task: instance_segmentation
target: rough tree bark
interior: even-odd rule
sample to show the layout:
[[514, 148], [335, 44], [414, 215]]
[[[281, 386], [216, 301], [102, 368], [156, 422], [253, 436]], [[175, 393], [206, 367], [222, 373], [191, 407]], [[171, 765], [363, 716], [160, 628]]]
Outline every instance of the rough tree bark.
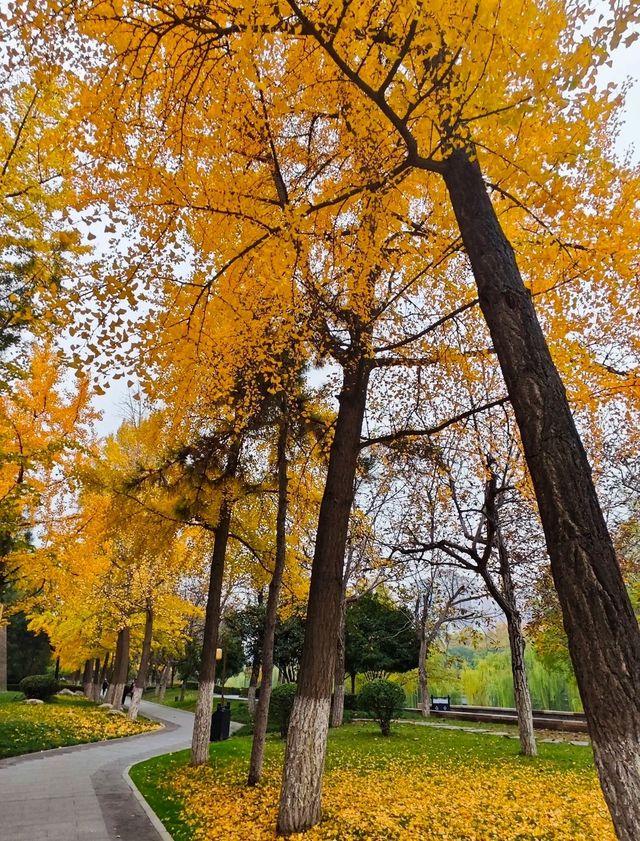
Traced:
[[147, 603], [145, 614], [145, 626], [143, 644], [140, 663], [134, 684], [131, 702], [129, 707], [128, 718], [136, 721], [141, 700], [146, 684], [149, 665], [151, 657], [151, 648], [154, 616], [153, 609], [150, 603]]
[[310, 586], [304, 646], [298, 679], [298, 688], [289, 725], [277, 831], [282, 834], [302, 831], [320, 820], [322, 779], [330, 712], [342, 589], [343, 567], [349, 517], [354, 495], [354, 481], [371, 364], [360, 351], [344, 362], [342, 387], [323, 496], [320, 508]]
[[129, 648], [130, 632], [128, 626], [119, 630], [117, 641], [113, 675], [111, 683], [108, 690], [107, 699], [112, 704], [114, 709], [120, 709], [122, 706], [124, 689], [127, 682], [128, 671], [129, 667]]
[[573, 664], [587, 719], [601, 785], [620, 841], [637, 841], [640, 831], [640, 632], [599, 504], [588, 460], [573, 419], [563, 385], [552, 359], [528, 290], [524, 285], [512, 249], [498, 221], [473, 150], [454, 150], [446, 162], [444, 178], [476, 281], [480, 305], [487, 323], [517, 420], [536, 495]]
[[[228, 487], [224, 487], [217, 526], [215, 530], [206, 608], [201, 662], [193, 732], [191, 756], [190, 764], [196, 766], [207, 763], [215, 680], [215, 658], [220, 620], [220, 607], [226, 550], [228, 542], [232, 511], [232, 502], [229, 496]], [[237, 471], [239, 459], [240, 443], [235, 441], [230, 451], [224, 475], [225, 480], [233, 479]]]
[[336, 659], [334, 673], [334, 687], [330, 726], [333, 727], [338, 727], [342, 726], [344, 716], [345, 682], [346, 675], [345, 671], [346, 643], [346, 614], [347, 604], [345, 582], [343, 581], [340, 609], [340, 615], [336, 651]]
[[268, 590], [262, 648], [262, 677], [255, 721], [248, 779], [248, 785], [255, 785], [261, 780], [271, 692], [274, 655], [274, 646], [278, 604], [285, 566], [286, 556], [286, 528], [288, 481], [287, 468], [287, 451], [288, 428], [285, 405], [282, 410], [282, 417], [277, 446], [278, 480], [278, 502], [276, 524], [276, 547], [274, 569]]

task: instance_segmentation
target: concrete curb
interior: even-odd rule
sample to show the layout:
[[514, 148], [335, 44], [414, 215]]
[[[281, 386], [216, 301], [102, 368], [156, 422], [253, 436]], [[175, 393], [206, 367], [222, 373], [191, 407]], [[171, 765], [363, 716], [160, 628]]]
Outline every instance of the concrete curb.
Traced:
[[158, 833], [162, 841], [175, 841], [166, 829], [161, 821], [146, 800], [131, 778], [129, 772], [134, 765], [141, 764], [136, 761], [125, 768], [122, 775], [124, 779], [127, 783], [149, 819], [154, 828]]

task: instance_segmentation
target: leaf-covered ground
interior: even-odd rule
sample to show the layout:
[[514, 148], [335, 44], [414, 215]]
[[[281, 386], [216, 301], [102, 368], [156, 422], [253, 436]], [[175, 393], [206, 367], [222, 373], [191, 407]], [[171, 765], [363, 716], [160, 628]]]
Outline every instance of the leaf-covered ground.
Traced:
[[28, 705], [19, 700], [0, 699], [0, 758], [8, 757], [52, 748], [121, 737], [156, 729], [159, 725], [143, 718], [133, 722], [122, 716], [110, 715], [93, 704], [81, 698], [59, 697], [41, 705]]
[[[589, 748], [566, 745], [540, 745], [541, 756], [534, 760], [519, 757], [517, 742], [503, 738], [408, 726], [398, 727], [389, 739], [382, 738], [373, 725], [351, 725], [331, 733], [323, 800], [324, 821], [298, 838], [332, 841], [524, 841], [615, 840], [612, 825], [598, 785]], [[245, 785], [250, 747], [249, 737], [237, 737], [211, 746], [211, 765], [194, 769], [188, 766], [188, 752], [153, 759], [134, 768], [131, 776], [177, 841], [237, 841], [274, 839], [283, 745], [275, 736], [268, 740], [266, 776], [262, 785], [249, 789]]]

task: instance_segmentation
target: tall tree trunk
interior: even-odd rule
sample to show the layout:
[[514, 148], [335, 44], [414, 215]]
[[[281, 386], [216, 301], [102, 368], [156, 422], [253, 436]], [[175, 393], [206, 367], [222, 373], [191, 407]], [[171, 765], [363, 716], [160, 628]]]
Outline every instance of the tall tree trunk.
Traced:
[[304, 645], [298, 678], [298, 687], [289, 725], [277, 831], [282, 834], [302, 831], [320, 820], [322, 780], [329, 720], [342, 590], [343, 567], [349, 517], [354, 495], [354, 482], [370, 369], [369, 362], [361, 356], [351, 357], [345, 364], [334, 437], [331, 447], [326, 481], [320, 509], [311, 577]]
[[107, 678], [109, 670], [110, 658], [110, 654], [111, 653], [107, 652], [104, 659], [101, 671], [100, 680], [101, 689], [102, 685]]
[[57, 656], [55, 662], [55, 668], [54, 677], [57, 682], [59, 680], [60, 670], [60, 658], [61, 657]]
[[109, 687], [108, 698], [114, 709], [121, 709], [123, 702], [123, 694], [127, 681], [129, 665], [129, 650], [130, 632], [128, 626], [120, 630], [118, 634], [112, 681]]
[[262, 648], [262, 677], [255, 721], [248, 779], [248, 785], [255, 785], [261, 780], [271, 692], [274, 657], [274, 646], [278, 604], [286, 560], [286, 528], [288, 481], [287, 468], [287, 450], [288, 428], [285, 405], [282, 410], [283, 414], [279, 433], [277, 449], [278, 475], [278, 503], [276, 525], [276, 547], [274, 569], [268, 590]]
[[187, 681], [186, 679], [183, 679], [181, 683], [180, 694], [180, 702], [184, 702], [185, 698], [186, 689]]
[[136, 720], [138, 713], [141, 699], [146, 685], [147, 677], [151, 655], [151, 649], [153, 629], [153, 622], [154, 616], [151, 604], [147, 603], [145, 614], [145, 626], [143, 644], [140, 663], [134, 684], [131, 702], [129, 707], [128, 716], [132, 721]]
[[620, 841], [636, 841], [640, 834], [640, 634], [597, 497], [588, 460], [573, 420], [566, 394], [535, 313], [531, 296], [522, 281], [512, 248], [502, 230], [489, 197], [475, 151], [454, 150], [447, 161], [444, 176], [465, 247], [473, 269], [480, 302], [516, 416], [528, 466], [533, 481], [572, 660], [586, 714], [601, 785]]
[[522, 631], [520, 614], [516, 611], [507, 615], [507, 623], [511, 657], [511, 661], [515, 701], [518, 723], [521, 753], [528, 756], [537, 756], [537, 751], [533, 721], [533, 709], [524, 660], [525, 640]]
[[7, 628], [0, 610], [0, 692], [4, 692], [7, 691]]
[[429, 653], [425, 631], [423, 628], [420, 638], [420, 647], [418, 671], [420, 695], [420, 709], [422, 717], [429, 718], [431, 713], [431, 708], [429, 692], [427, 659]]
[[158, 695], [160, 702], [164, 701], [165, 695], [169, 680], [170, 672], [170, 667], [167, 662], [161, 672]]
[[[207, 762], [209, 755], [209, 743], [215, 679], [215, 659], [221, 608], [221, 598], [225, 559], [232, 512], [232, 503], [226, 481], [225, 483], [218, 521], [215, 531], [208, 590], [198, 691], [192, 740], [191, 765], [197, 766]], [[240, 442], [235, 442], [229, 454], [224, 478], [230, 481], [236, 474], [239, 460]]]
[[[256, 692], [260, 674], [260, 667], [262, 655], [262, 645], [257, 645], [253, 656], [252, 665], [247, 695], [248, 711], [251, 718], [255, 718], [257, 706], [256, 696]], [[263, 589], [258, 590], [258, 597], [257, 602], [260, 607], [263, 603]]]
[[346, 675], [345, 670], [345, 659], [346, 653], [345, 649], [346, 641], [346, 614], [347, 604], [345, 582], [343, 581], [340, 609], [340, 618], [337, 639], [336, 656], [336, 660], [334, 672], [334, 681], [333, 702], [331, 712], [331, 727], [338, 727], [342, 726], [344, 716], [345, 682]]
[[84, 695], [90, 700], [92, 697], [92, 688], [93, 666], [93, 659], [88, 659], [85, 661], [82, 678], [82, 683]]
[[95, 658], [93, 665], [91, 693], [91, 698], [94, 702], [98, 702], [100, 700], [101, 686], [101, 679], [100, 658]]

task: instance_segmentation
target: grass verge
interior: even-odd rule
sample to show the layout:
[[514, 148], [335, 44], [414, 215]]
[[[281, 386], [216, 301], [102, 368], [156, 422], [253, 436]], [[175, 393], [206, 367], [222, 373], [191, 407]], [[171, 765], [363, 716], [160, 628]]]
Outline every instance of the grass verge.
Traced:
[[123, 716], [110, 715], [92, 703], [80, 697], [56, 697], [44, 704], [28, 705], [21, 702], [19, 693], [17, 699], [0, 699], [0, 759], [48, 749], [133, 735], [156, 729], [160, 725], [140, 717], [135, 723]]

